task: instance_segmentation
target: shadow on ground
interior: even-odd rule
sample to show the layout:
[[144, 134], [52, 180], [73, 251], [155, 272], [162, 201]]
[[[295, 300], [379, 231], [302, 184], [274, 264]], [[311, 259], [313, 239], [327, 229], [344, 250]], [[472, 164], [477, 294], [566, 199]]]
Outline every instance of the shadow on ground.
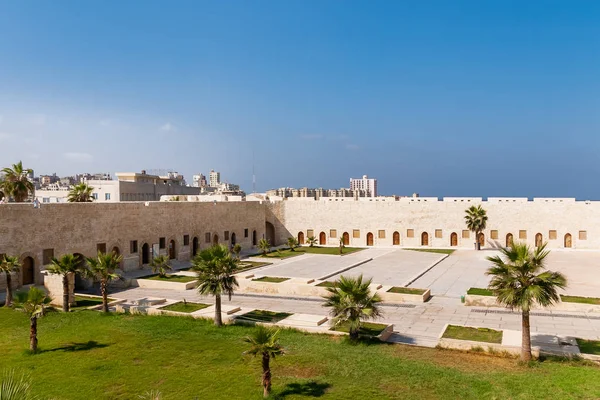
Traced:
[[307, 381], [309, 382], [297, 383], [293, 383], [287, 384], [284, 390], [274, 396], [275, 399], [284, 399], [288, 396], [297, 395], [309, 397], [320, 397], [324, 395], [327, 389], [331, 387], [331, 385], [327, 383], [322, 383], [314, 381]]
[[77, 343], [73, 343], [66, 345], [46, 350], [41, 350], [40, 353], [60, 351], [70, 352], [85, 351], [94, 349], [99, 348], [104, 348], [109, 346], [108, 344], [104, 344], [93, 341], [87, 341], [89, 342]]

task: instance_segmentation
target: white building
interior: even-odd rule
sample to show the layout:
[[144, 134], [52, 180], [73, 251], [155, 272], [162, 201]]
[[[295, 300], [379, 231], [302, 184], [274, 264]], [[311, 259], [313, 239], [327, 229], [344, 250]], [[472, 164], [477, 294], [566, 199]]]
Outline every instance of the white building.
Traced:
[[212, 187], [218, 187], [220, 183], [220, 173], [213, 170], [211, 170], [209, 174], [209, 186]]
[[377, 179], [373, 178], [369, 178], [366, 174], [361, 178], [350, 178], [350, 189], [355, 191], [360, 190], [364, 190], [368, 193], [367, 197], [377, 197], [378, 193], [377, 192]]

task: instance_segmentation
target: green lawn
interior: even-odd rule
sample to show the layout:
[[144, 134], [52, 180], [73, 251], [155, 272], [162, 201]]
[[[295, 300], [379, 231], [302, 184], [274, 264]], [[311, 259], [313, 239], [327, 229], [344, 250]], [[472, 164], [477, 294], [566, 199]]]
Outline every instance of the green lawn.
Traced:
[[561, 295], [561, 300], [564, 302], [580, 303], [600, 305], [600, 298], [585, 297], [575, 296]]
[[451, 254], [456, 250], [452, 249], [438, 249], [420, 248], [406, 248], [408, 249], [403, 249], [405, 250], [434, 253], [443, 254]]
[[153, 275], [151, 276], [146, 277], [142, 278], [138, 278], [141, 279], [158, 280], [162, 281], [175, 282], [185, 283], [189, 282], [197, 280], [195, 279], [197, 278], [193, 276], [179, 275], [167, 275], [164, 277], [162, 277], [158, 275]]
[[600, 341], [599, 341], [580, 339], [578, 337], [577, 342], [581, 352], [582, 353], [597, 355], [600, 355]]
[[500, 344], [502, 341], [502, 331], [484, 328], [477, 328], [449, 325], [443, 335], [444, 338], [456, 339]]
[[272, 264], [268, 262], [264, 262], [248, 261], [244, 260], [239, 262], [236, 272], [241, 272], [253, 269], [258, 268], [269, 265], [271, 265]]
[[182, 302], [178, 302], [167, 306], [160, 307], [161, 310], [173, 311], [178, 312], [190, 313], [206, 308], [210, 306], [209, 304], [197, 303], [186, 302], [186, 303]]
[[[0, 308], [0, 363], [2, 370], [11, 369], [28, 373], [33, 381], [33, 391], [43, 399], [80, 400], [131, 400], [153, 389], [161, 391], [163, 400], [189, 399], [240, 400], [262, 400], [260, 359], [242, 355], [249, 346], [242, 340], [255, 329], [249, 326], [227, 326], [217, 329], [212, 322], [171, 316], [105, 315], [99, 312], [50, 313], [38, 322], [40, 354], [30, 355], [25, 352], [29, 343], [29, 320], [22, 312]], [[409, 346], [366, 343], [352, 346], [345, 338], [304, 333], [285, 329], [280, 332], [280, 341], [288, 353], [272, 361], [274, 399], [319, 399], [326, 400], [365, 399], [436, 399], [440, 400], [471, 399], [600, 399], [600, 368], [576, 362], [559, 362], [548, 360], [537, 364], [534, 368], [519, 364], [516, 360], [454, 351]]]
[[421, 295], [425, 293], [427, 291], [424, 289], [411, 288], [401, 287], [392, 287], [386, 292], [404, 294]]
[[280, 283], [289, 280], [290, 278], [275, 277], [265, 276], [264, 277], [252, 279], [254, 281], [263, 282], [276, 283]]
[[[76, 304], [70, 307], [71, 310], [79, 310], [87, 308], [93, 306], [97, 306], [102, 304], [102, 300], [100, 297], [78, 296], [75, 296], [75, 300]], [[109, 303], [116, 299], [111, 298], [107, 298]]]
[[[367, 322], [363, 322], [361, 327], [359, 331], [359, 335], [368, 336], [372, 336], [374, 337], [380, 334], [387, 326], [386, 324], [375, 323]], [[336, 328], [331, 328], [331, 330], [348, 333], [349, 331], [348, 327], [344, 326], [341, 326]]]
[[[279, 252], [273, 251], [264, 256], [261, 254], [254, 255], [253, 257], [279, 258], [282, 259], [286, 258], [300, 255], [305, 254], [314, 254], [335, 255], [339, 255], [339, 247], [322, 247], [316, 246], [310, 247], [308, 246], [296, 247], [293, 252], [289, 249], [281, 250]], [[363, 250], [363, 248], [344, 247], [342, 254], [348, 254]]]
[[472, 295], [489, 296], [495, 296], [493, 292], [491, 290], [483, 288], [470, 288], [467, 292], [468, 295]]
[[262, 322], [275, 323], [280, 321], [292, 315], [291, 313], [277, 312], [270, 311], [266, 310], [254, 310], [238, 317], [237, 318], [243, 321], [258, 322]]
[[335, 282], [329, 281], [324, 281], [320, 283], [315, 286], [322, 287], [327, 287], [325, 288], [333, 287], [335, 286]]

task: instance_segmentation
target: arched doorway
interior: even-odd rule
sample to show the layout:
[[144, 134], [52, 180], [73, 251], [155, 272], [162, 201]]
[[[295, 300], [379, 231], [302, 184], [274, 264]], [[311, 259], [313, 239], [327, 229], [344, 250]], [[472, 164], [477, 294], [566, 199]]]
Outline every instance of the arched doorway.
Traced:
[[256, 230], [253, 230], [252, 235], [252, 245], [255, 246], [257, 245], [257, 235]]
[[567, 248], [572, 248], [572, 237], [570, 233], [567, 233], [564, 238], [564, 247]]
[[513, 237], [512, 233], [508, 233], [506, 236], [506, 241], [505, 246], [508, 247], [512, 247], [513, 243]]
[[199, 245], [199, 241], [198, 237], [194, 237], [192, 241], [192, 256], [196, 256], [198, 252]]
[[478, 243], [480, 248], [485, 246], [485, 237], [484, 233], [480, 232], [478, 238]]
[[367, 246], [373, 246], [373, 235], [370, 231], [367, 235], [366, 242], [367, 240]]
[[214, 247], [215, 246], [219, 244], [219, 238], [218, 234], [214, 234], [213, 237], [212, 243]]
[[537, 247], [541, 247], [543, 243], [543, 238], [541, 233], [537, 233], [535, 237], [535, 246]]
[[421, 245], [424, 246], [428, 246], [429, 244], [429, 237], [427, 232], [423, 232], [421, 236]]
[[[75, 276], [74, 286], [75, 291], [87, 289], [89, 285], [86, 281], [81, 275], [80, 273], [76, 273]], [[86, 259], [84, 255], [80, 253], [74, 253], [73, 255], [77, 258], [78, 262], [77, 265], [81, 268], [85, 267], [86, 263]]]
[[458, 237], [456, 232], [452, 232], [450, 238], [450, 246], [452, 247], [456, 247], [458, 244]]
[[348, 232], [344, 232], [342, 238], [343, 236], [343, 242], [344, 246], [348, 246], [349, 244], [349, 234]]
[[303, 232], [299, 232], [298, 235], [298, 243], [301, 245], [305, 244], [304, 232], [303, 234]]
[[268, 242], [272, 245], [276, 245], [275, 240], [275, 229], [273, 224], [269, 222], [266, 222], [266, 227], [265, 236]]
[[231, 235], [231, 246], [233, 247], [236, 243], [236, 235], [237, 234], [233, 233]]
[[169, 252], [169, 259], [176, 259], [176, 250], [175, 241], [173, 240], [172, 239], [169, 243], [168, 254]]
[[32, 257], [29, 256], [24, 258], [21, 264], [22, 278], [22, 285], [29, 285], [34, 284], [34, 279], [35, 263]]
[[150, 246], [146, 243], [145, 242], [142, 246], [142, 265], [149, 264], [150, 260]]
[[400, 245], [400, 236], [399, 232], [395, 231], [393, 234], [393, 245]]
[[321, 245], [325, 245], [326, 243], [326, 234], [324, 232], [320, 232], [319, 237], [319, 244]]

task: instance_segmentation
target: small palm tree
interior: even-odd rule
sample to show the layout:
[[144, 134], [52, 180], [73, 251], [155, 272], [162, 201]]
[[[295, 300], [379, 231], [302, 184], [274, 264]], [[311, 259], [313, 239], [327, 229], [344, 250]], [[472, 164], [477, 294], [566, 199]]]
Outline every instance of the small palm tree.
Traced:
[[83, 182], [73, 186], [69, 192], [67, 200], [69, 202], [93, 202], [93, 197], [92, 193], [94, 188]]
[[522, 310], [522, 342], [521, 361], [528, 361], [532, 360], [531, 347], [530, 324], [530, 311], [532, 307], [536, 303], [544, 307], [550, 306], [559, 300], [557, 289], [566, 288], [567, 279], [560, 273], [545, 270], [545, 259], [549, 253], [546, 249], [546, 243], [532, 251], [528, 245], [514, 242], [511, 248], [500, 248], [501, 255], [486, 258], [494, 265], [487, 270], [486, 274], [492, 276], [489, 287], [497, 297], [498, 302], [511, 308]]
[[235, 254], [238, 261], [240, 260], [240, 254], [242, 250], [242, 246], [238, 243], [236, 243], [233, 247], [233, 249], [232, 249], [234, 253]]
[[343, 237], [340, 237], [339, 242], [339, 254], [341, 255], [343, 254], [343, 250], [345, 246]]
[[227, 294], [230, 301], [234, 290], [239, 286], [235, 275], [238, 261], [232, 257], [227, 247], [220, 245], [216, 245], [202, 251], [196, 256], [192, 262], [192, 269], [197, 272], [198, 282], [198, 290], [200, 294], [205, 295], [209, 294], [215, 296], [215, 326], [222, 326], [221, 305], [221, 294]]
[[170, 264], [170, 259], [168, 255], [159, 255], [154, 257], [150, 264], [154, 273], [158, 273], [159, 277], [165, 277], [167, 272], [173, 269]]
[[381, 299], [377, 293], [371, 294], [369, 286], [372, 280], [363, 280], [363, 276], [361, 275], [355, 278], [341, 276], [339, 280], [333, 286], [326, 289], [330, 293], [324, 297], [325, 299], [324, 307], [331, 307], [330, 313], [333, 317], [332, 323], [334, 327], [347, 327], [349, 330], [350, 339], [354, 341], [358, 340], [362, 321], [366, 319], [376, 319], [382, 315], [379, 305]]
[[8, 307], [12, 305], [13, 294], [12, 281], [12, 273], [20, 271], [20, 264], [16, 256], [9, 256], [5, 255], [0, 261], [0, 272], [5, 272], [6, 282], [6, 292], [5, 307]]
[[254, 356], [258, 355], [262, 357], [262, 379], [263, 393], [264, 397], [268, 397], [271, 391], [272, 379], [270, 367], [270, 360], [276, 358], [276, 356], [284, 355], [285, 351], [279, 343], [278, 338], [279, 331], [262, 325], [257, 325], [255, 332], [250, 336], [245, 337], [243, 341], [251, 345], [250, 349], [243, 353]]
[[87, 257], [86, 259], [88, 266], [85, 274], [96, 281], [100, 282], [101, 293], [102, 297], [102, 310], [106, 313], [109, 311], [108, 306], [108, 291], [107, 286], [110, 281], [120, 279], [120, 275], [115, 272], [123, 258], [122, 255], [118, 255], [115, 253], [104, 253], [99, 250], [96, 258]]
[[294, 248], [298, 246], [298, 242], [296, 238], [294, 237], [289, 237], [287, 241], [287, 243], [291, 251], [295, 251]]
[[465, 216], [466, 225], [469, 230], [475, 233], [475, 248], [479, 251], [481, 246], [479, 242], [479, 237], [481, 232], [486, 228], [488, 217], [485, 209], [483, 209], [481, 205], [475, 206], [473, 205], [465, 211], [466, 215]]
[[22, 291], [16, 292], [16, 297], [15, 306], [23, 311], [30, 318], [30, 351], [34, 353], [37, 352], [38, 341], [37, 336], [37, 319], [45, 314], [45, 310], [49, 305], [51, 301], [51, 298], [47, 296], [45, 292], [35, 287], [31, 287], [28, 292]]
[[84, 272], [84, 265], [78, 256], [71, 254], [65, 254], [59, 259], [52, 257], [51, 264], [47, 269], [48, 273], [62, 275], [63, 285], [63, 304], [62, 308], [64, 312], [69, 312], [70, 307], [69, 300], [69, 277], [73, 274]]
[[18, 377], [14, 370], [9, 370], [4, 373], [2, 377], [0, 377], [0, 400], [33, 400], [37, 398], [31, 394], [31, 388], [32, 386], [30, 377], [24, 374]]
[[2, 188], [6, 196], [12, 196], [15, 202], [24, 202], [29, 197], [30, 193], [34, 192], [34, 184], [29, 180], [28, 175], [32, 174], [33, 170], [23, 168], [22, 161], [20, 161], [16, 164], [12, 164], [12, 168], [5, 168], [0, 172], [4, 173], [4, 179], [2, 182]]
[[312, 247], [317, 244], [317, 239], [313, 236], [311, 236], [307, 238], [307, 242], [309, 245], [309, 247]]
[[269, 251], [270, 251], [271, 247], [271, 246], [268, 240], [263, 238], [263, 239], [260, 240], [258, 244], [259, 249], [262, 251], [263, 256], [266, 256]]

